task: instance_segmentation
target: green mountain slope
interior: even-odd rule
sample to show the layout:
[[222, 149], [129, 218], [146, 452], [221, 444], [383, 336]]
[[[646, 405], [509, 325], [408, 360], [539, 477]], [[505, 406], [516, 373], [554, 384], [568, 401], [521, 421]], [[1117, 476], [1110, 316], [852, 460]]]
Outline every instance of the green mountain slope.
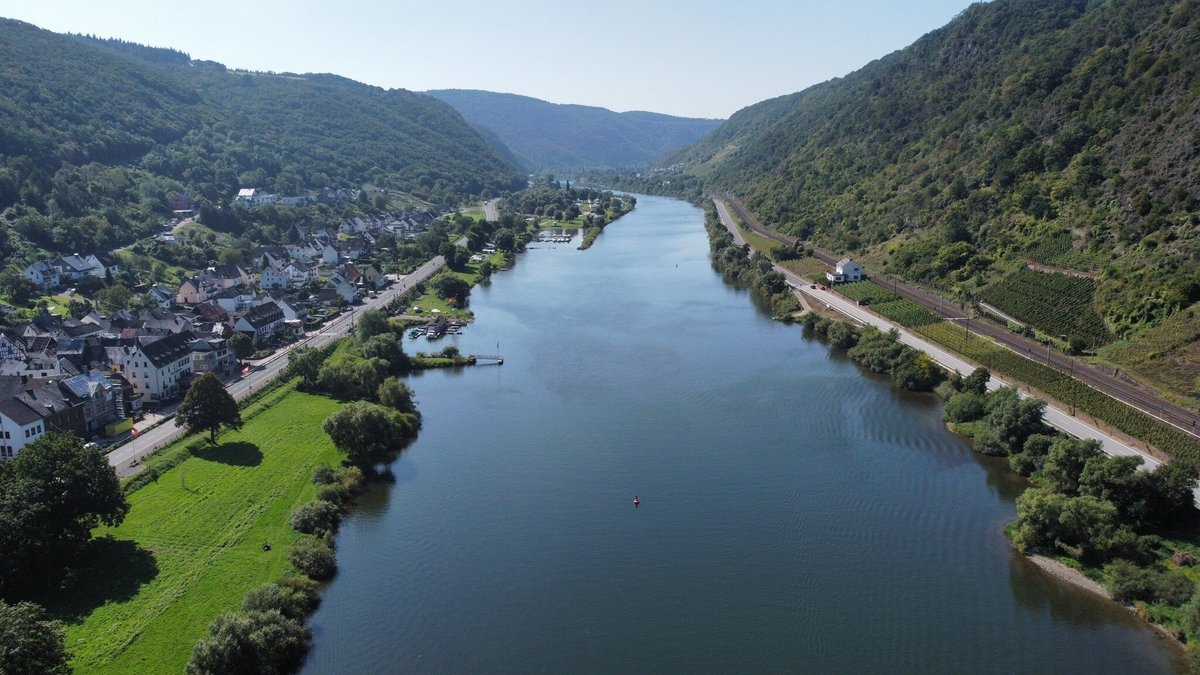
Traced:
[[436, 90], [427, 93], [450, 104], [470, 122], [492, 130], [530, 170], [591, 167], [628, 167], [646, 165], [695, 142], [720, 125], [720, 120], [684, 118], [647, 112], [618, 113], [598, 107], [555, 104], [524, 96], [473, 90]]
[[742, 110], [706, 139], [665, 162], [680, 162], [707, 187], [731, 190], [769, 226], [843, 250], [855, 251], [876, 266], [965, 295], [976, 294], [1031, 262], [1098, 273], [1093, 306], [1116, 336], [1131, 336], [1200, 298], [1198, 213], [1200, 200], [1200, 3], [1150, 0], [997, 0], [972, 6], [946, 26], [848, 76]]
[[357, 187], [365, 183], [408, 192], [438, 202], [522, 187], [525, 178], [511, 163], [497, 155], [450, 106], [431, 97], [403, 90], [386, 90], [330, 75], [259, 74], [228, 71], [218, 63], [192, 61], [182, 53], [120, 42], [54, 34], [21, 22], [0, 19], [0, 168], [0, 254], [31, 256], [38, 247], [60, 252], [103, 250], [153, 231], [170, 212], [170, 196], [183, 192], [203, 203], [226, 204], [239, 187], [260, 187], [286, 194], [324, 187]]

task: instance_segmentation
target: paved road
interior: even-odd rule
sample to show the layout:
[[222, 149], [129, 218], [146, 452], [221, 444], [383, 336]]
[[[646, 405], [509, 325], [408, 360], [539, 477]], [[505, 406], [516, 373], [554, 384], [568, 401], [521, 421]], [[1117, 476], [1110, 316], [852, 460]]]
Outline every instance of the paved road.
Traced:
[[[898, 329], [902, 342], [916, 349], [923, 351], [945, 368], [954, 370], [966, 376], [977, 367], [937, 345], [917, 336], [830, 290], [821, 290], [820, 285], [813, 289], [811, 283], [785, 268], [776, 266], [777, 270], [783, 274], [793, 289], [808, 296], [811, 302], [822, 303], [860, 323], [876, 326], [882, 330]], [[1142, 450], [1127, 444], [1076, 418], [1063, 409], [1048, 405], [1044, 416], [1048, 423], [1075, 437], [1098, 440], [1106, 453], [1116, 456], [1132, 455], [1142, 457], [1148, 470], [1158, 466], [1159, 461]], [[988, 388], [994, 390], [1002, 386], [1019, 386], [993, 374]], [[727, 212], [718, 207], [723, 223], [731, 232], [737, 230], [732, 220], [727, 218]]]
[[498, 215], [497, 205], [501, 198], [495, 198], [484, 203], [483, 208], [485, 221], [494, 222], [499, 220], [499, 213]]
[[735, 243], [739, 246], [743, 246], [747, 243], [740, 230], [735, 224], [726, 203], [720, 199], [714, 199], [714, 203], [718, 212], [719, 218], [731, 234]]
[[[379, 294], [377, 298], [371, 299], [332, 320], [319, 331], [267, 358], [251, 363], [251, 372], [227, 384], [228, 391], [237, 399], [242, 399], [276, 378], [287, 365], [287, 352], [299, 345], [318, 347], [345, 335], [352, 326], [358, 312], [363, 309], [383, 307], [418, 284], [428, 279], [444, 267], [444, 259], [438, 255]], [[118, 476], [125, 477], [133, 474], [140, 470], [138, 462], [183, 435], [183, 430], [178, 427], [172, 417], [154, 428], [145, 430], [136, 438], [131, 438], [108, 453], [108, 463], [116, 468]]]
[[[1200, 437], [1200, 413], [1167, 401], [1155, 392], [1121, 375], [1093, 365], [1082, 359], [1072, 358], [1056, 352], [1042, 344], [984, 320], [970, 322], [972, 330], [983, 335], [1025, 357], [1069, 375], [1099, 391], [1194, 436]], [[962, 318], [964, 310], [961, 306], [919, 286], [882, 275], [873, 275], [877, 282], [944, 318]], [[795, 243], [795, 238], [765, 229], [732, 195], [717, 195], [742, 219], [744, 226], [764, 236], [789, 244]], [[814, 257], [831, 266], [838, 260], [838, 255], [814, 247]]]

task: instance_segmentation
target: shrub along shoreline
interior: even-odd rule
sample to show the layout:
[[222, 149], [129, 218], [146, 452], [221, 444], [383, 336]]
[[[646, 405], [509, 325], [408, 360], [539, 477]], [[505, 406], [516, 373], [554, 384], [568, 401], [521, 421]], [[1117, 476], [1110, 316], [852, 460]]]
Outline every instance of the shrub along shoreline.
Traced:
[[382, 311], [368, 309], [360, 315], [354, 337], [322, 348], [298, 348], [290, 353], [285, 378], [297, 378], [297, 389], [349, 401], [326, 418], [322, 427], [343, 457], [341, 470], [321, 463], [312, 474], [312, 483], [318, 488], [314, 499], [293, 509], [287, 522], [300, 536], [289, 546], [288, 559], [301, 576], [289, 574], [277, 582], [256, 587], [247, 594], [239, 611], [222, 614], [210, 624], [208, 635], [195, 643], [187, 669], [189, 675], [216, 675], [233, 672], [288, 673], [300, 668], [311, 644], [311, 630], [303, 623], [319, 604], [318, 584], [334, 578], [337, 570], [334, 535], [342, 517], [380, 463], [391, 460], [417, 436], [421, 421], [410, 388], [397, 377], [410, 372], [412, 365], [401, 344], [403, 326], [392, 323]]

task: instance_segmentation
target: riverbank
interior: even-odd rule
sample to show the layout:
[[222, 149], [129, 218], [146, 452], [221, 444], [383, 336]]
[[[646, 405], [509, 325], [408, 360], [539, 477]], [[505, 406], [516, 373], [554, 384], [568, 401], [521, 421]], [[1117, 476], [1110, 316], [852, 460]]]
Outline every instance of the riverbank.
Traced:
[[771, 319], [746, 291], [713, 272], [698, 210], [680, 202], [639, 196], [638, 208], [587, 251], [545, 250], [471, 296], [479, 326], [454, 339], [463, 352], [490, 350], [501, 340], [509, 367], [468, 371], [425, 371], [411, 381], [425, 418], [420, 438], [392, 465], [397, 483], [374, 485], [342, 524], [337, 539], [340, 572], [326, 590], [312, 623], [316, 638], [304, 672], [492, 672], [668, 670], [876, 672], [1170, 671], [1172, 657], [1145, 626], [1111, 604], [1082, 593], [1044, 594], [1048, 582], [1038, 569], [1015, 562], [999, 531], [1021, 482], [944, 430], [937, 401], [894, 389], [790, 326]]
[[1051, 558], [1040, 554], [1027, 554], [1025, 558], [1051, 576], [1058, 580], [1075, 586], [1109, 600], [1114, 600], [1111, 592], [1102, 585], [1080, 571]]
[[[66, 623], [66, 642], [74, 670], [90, 673], [183, 672], [194, 643], [206, 634], [209, 623], [220, 614], [238, 608], [246, 592], [263, 583], [277, 581], [291, 569], [288, 553], [289, 544], [300, 537], [288, 524], [288, 515], [298, 506], [314, 499], [318, 489], [310, 479], [318, 464], [339, 464], [341, 457], [321, 428], [324, 419], [340, 406], [336, 400], [297, 392], [293, 382], [245, 410], [247, 421], [241, 430], [224, 432], [216, 446], [202, 445], [152, 482], [129, 494], [130, 512], [121, 527], [101, 529], [82, 562], [72, 570], [72, 581], [60, 592], [41, 599], [51, 613]], [[168, 455], [193, 439], [187, 438], [166, 449]], [[263, 542], [271, 542], [271, 550], [264, 550]]]

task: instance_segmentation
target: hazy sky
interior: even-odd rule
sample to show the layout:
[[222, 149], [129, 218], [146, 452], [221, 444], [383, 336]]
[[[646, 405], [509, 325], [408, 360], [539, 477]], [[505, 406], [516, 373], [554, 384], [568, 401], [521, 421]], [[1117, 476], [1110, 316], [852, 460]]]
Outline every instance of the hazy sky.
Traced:
[[299, 72], [331, 72], [378, 86], [416, 90], [465, 88], [517, 93], [556, 102], [595, 105], [619, 111], [642, 110], [697, 117], [726, 117], [742, 107], [851, 72], [941, 26], [970, 4], [971, 0], [607, 0], [603, 2], [520, 0], [319, 0], [0, 0], [0, 16], [23, 20], [53, 31], [84, 33], [179, 49], [198, 59], [214, 60], [233, 68]]

